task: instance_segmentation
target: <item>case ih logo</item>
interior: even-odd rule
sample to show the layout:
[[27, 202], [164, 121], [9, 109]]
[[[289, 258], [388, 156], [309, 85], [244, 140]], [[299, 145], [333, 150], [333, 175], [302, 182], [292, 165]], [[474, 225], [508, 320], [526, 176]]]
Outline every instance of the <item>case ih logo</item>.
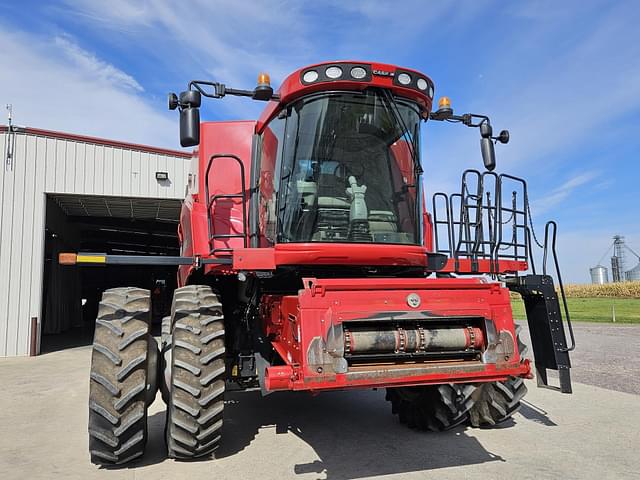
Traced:
[[374, 75], [381, 76], [390, 77], [394, 77], [395, 73], [395, 72], [381, 70], [373, 69], [372, 72]]
[[407, 296], [407, 303], [410, 307], [414, 308], [418, 308], [419, 307], [421, 303], [421, 299], [419, 295], [415, 293], [412, 293]]

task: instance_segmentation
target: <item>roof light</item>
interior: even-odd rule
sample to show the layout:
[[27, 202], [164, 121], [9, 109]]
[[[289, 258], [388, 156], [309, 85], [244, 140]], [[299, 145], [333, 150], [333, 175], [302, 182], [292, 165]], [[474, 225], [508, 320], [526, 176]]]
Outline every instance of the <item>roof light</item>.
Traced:
[[332, 67], [328, 67], [325, 71], [325, 74], [328, 78], [333, 79], [337, 79], [341, 77], [343, 73], [342, 69], [340, 67], [336, 66], [330, 66]]
[[310, 70], [306, 72], [305, 72], [302, 78], [304, 82], [309, 83], [315, 82], [318, 79], [319, 75], [317, 71], [315, 70]]
[[253, 91], [252, 97], [254, 100], [269, 101], [273, 96], [273, 89], [270, 84], [270, 78], [268, 74], [264, 72], [260, 72], [258, 78], [257, 85]]
[[367, 73], [365, 69], [361, 67], [353, 67], [350, 72], [351, 76], [356, 79], [361, 79], [365, 78]]
[[451, 110], [451, 102], [449, 98], [449, 97], [444, 96], [439, 98], [438, 105], [439, 110], [443, 109], [447, 109]]
[[411, 82], [411, 77], [409, 74], [405, 73], [402, 73], [398, 75], [398, 82], [403, 85], [409, 85]]
[[268, 73], [262, 72], [258, 74], [258, 80], [257, 84], [260, 86], [269, 86], [270, 84], [270, 77]]
[[416, 84], [419, 90], [426, 91], [428, 87], [428, 85], [427, 81], [423, 78], [419, 78]]

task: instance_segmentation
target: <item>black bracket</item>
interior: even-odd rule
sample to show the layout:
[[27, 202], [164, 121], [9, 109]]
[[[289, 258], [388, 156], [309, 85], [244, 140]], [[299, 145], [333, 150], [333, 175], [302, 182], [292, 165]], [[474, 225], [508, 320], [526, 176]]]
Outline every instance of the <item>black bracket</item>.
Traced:
[[218, 82], [214, 82], [198, 80], [193, 80], [188, 84], [189, 90], [196, 90], [202, 95], [209, 98], [220, 99], [227, 95], [239, 96], [252, 98], [256, 100], [262, 100], [266, 101], [279, 99], [279, 95], [274, 93], [272, 89], [259, 86], [253, 90], [237, 89], [228, 87], [224, 84]]
[[427, 255], [427, 270], [430, 272], [436, 272], [442, 270], [446, 265], [448, 260], [448, 256], [444, 254], [428, 252]]
[[559, 301], [554, 286], [553, 278], [548, 275], [528, 275], [506, 279], [506, 285], [510, 290], [520, 293], [524, 301], [534, 355], [538, 387], [555, 388], [548, 385], [547, 369], [558, 370], [560, 390], [563, 393], [572, 393], [570, 371], [571, 367], [564, 328]]

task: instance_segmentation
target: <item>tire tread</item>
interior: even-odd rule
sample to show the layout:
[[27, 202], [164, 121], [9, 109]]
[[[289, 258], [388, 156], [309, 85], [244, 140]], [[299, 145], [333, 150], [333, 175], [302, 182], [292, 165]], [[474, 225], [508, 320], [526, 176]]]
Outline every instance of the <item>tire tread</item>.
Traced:
[[147, 382], [147, 369], [149, 322], [149, 290], [132, 287], [106, 289], [99, 306], [93, 346], [90, 376], [89, 411], [89, 449], [92, 463], [103, 465], [122, 464], [139, 457], [143, 454], [147, 436], [145, 391]]
[[169, 388], [169, 402], [167, 410], [167, 433], [166, 437], [169, 456], [176, 459], [190, 459], [209, 455], [219, 446], [223, 415], [225, 381], [225, 351], [222, 306], [217, 295], [207, 286], [190, 285], [176, 290], [174, 294], [171, 323], [172, 353], [171, 384]]

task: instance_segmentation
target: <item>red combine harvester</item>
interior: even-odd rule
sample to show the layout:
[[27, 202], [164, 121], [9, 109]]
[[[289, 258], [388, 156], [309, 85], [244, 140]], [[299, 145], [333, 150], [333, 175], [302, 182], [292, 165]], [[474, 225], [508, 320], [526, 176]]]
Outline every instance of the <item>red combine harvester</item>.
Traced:
[[[185, 459], [209, 455], [221, 442], [225, 388], [230, 382], [266, 393], [285, 390], [321, 391], [352, 388], [385, 388], [394, 413], [412, 429], [442, 430], [467, 422], [476, 427], [497, 424], [515, 414], [526, 391], [524, 379], [534, 377], [512, 316], [509, 291], [520, 292], [525, 302], [539, 386], [548, 386], [547, 369], [559, 371], [559, 391], [571, 393], [569, 352], [575, 345], [567, 346], [559, 299], [545, 265], [549, 250], [560, 280], [555, 251], [555, 223], [548, 222], [543, 243], [545, 264], [539, 275], [533, 263], [532, 229], [525, 180], [495, 172], [494, 142], [508, 143], [507, 130], [494, 137], [488, 116], [472, 114], [455, 115], [446, 96], [432, 112], [434, 86], [430, 78], [416, 71], [386, 64], [361, 62], [332, 62], [305, 67], [288, 76], [276, 93], [263, 73], [254, 90], [240, 90], [205, 81], [190, 81], [187, 91], [169, 96], [169, 108], [180, 110], [181, 145], [196, 147], [178, 231], [181, 248], [180, 257], [144, 257], [66, 254], [61, 263], [178, 264], [178, 288], [174, 293], [171, 317], [164, 318], [160, 352], [149, 330], [149, 292], [135, 287], [105, 291], [97, 318], [91, 370], [89, 434], [92, 461], [103, 464], [123, 463], [142, 455], [146, 438], [146, 412], [159, 387], [167, 404], [166, 438], [170, 457]], [[465, 170], [458, 194], [435, 193], [427, 213], [420, 159], [420, 126], [427, 121], [455, 122], [480, 129], [482, 155], [486, 171]], [[200, 122], [201, 97], [221, 98], [229, 94], [268, 102], [259, 121]]]

